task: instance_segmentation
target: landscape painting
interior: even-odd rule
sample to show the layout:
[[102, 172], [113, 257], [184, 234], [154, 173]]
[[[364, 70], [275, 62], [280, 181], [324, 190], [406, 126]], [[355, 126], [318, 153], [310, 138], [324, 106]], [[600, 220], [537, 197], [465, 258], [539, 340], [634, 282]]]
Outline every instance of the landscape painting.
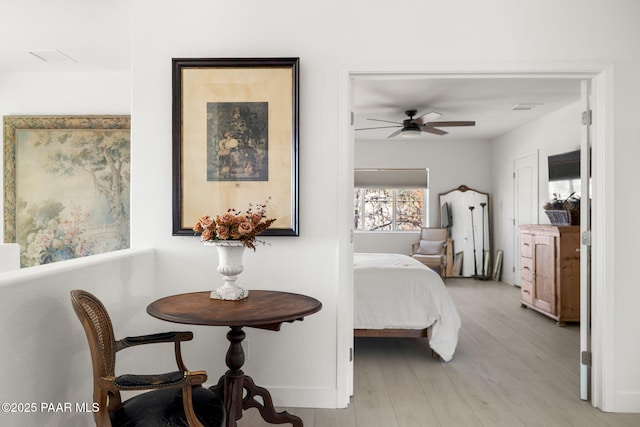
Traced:
[[130, 133], [129, 129], [68, 128], [52, 129], [41, 129], [27, 126], [15, 129], [15, 183], [13, 187], [15, 200], [15, 242], [20, 243], [21, 267], [28, 267], [129, 248]]

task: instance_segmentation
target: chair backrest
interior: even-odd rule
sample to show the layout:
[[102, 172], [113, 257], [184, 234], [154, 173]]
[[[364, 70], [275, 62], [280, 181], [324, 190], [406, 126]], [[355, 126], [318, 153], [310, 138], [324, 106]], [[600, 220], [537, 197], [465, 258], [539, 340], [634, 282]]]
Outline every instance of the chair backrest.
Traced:
[[448, 237], [448, 228], [422, 228], [420, 238], [421, 240], [434, 241], [446, 241]]
[[[109, 315], [102, 303], [95, 296], [88, 292], [81, 290], [73, 290], [71, 293], [71, 299], [74, 310], [83, 325], [88, 340], [92, 360], [94, 379], [94, 399], [99, 399], [101, 394], [99, 377], [113, 376], [115, 371], [115, 363], [116, 343], [112, 325]], [[120, 396], [114, 396], [117, 400]], [[99, 402], [99, 400], [94, 400], [94, 402]]]

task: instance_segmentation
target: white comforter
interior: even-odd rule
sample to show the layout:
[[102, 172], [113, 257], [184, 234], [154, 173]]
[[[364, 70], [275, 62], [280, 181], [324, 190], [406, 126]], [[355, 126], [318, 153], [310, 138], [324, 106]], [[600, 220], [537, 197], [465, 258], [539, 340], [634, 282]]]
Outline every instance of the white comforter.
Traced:
[[365, 253], [355, 253], [354, 260], [355, 303], [354, 329], [423, 329], [431, 326], [429, 337], [429, 345], [445, 361], [451, 360], [456, 349], [461, 321], [456, 308], [441, 278], [437, 273], [411, 257], [399, 254]]

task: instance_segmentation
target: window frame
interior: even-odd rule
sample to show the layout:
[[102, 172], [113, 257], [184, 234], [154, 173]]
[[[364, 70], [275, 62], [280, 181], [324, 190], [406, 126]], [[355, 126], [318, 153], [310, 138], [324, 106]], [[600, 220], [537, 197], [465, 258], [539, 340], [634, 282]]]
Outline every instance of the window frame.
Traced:
[[[429, 188], [407, 188], [381, 186], [376, 188], [383, 190], [391, 190], [392, 194], [392, 205], [391, 226], [390, 230], [379, 229], [373, 230], [368, 230], [364, 228], [365, 198], [361, 195], [359, 202], [360, 217], [356, 224], [356, 214], [355, 210], [356, 192], [362, 192], [372, 187], [354, 186], [354, 232], [359, 233], [414, 233], [424, 227], [428, 224], [428, 206]], [[421, 211], [422, 224], [417, 229], [398, 229], [397, 213], [398, 192], [404, 190], [418, 190], [422, 192], [422, 207]]]

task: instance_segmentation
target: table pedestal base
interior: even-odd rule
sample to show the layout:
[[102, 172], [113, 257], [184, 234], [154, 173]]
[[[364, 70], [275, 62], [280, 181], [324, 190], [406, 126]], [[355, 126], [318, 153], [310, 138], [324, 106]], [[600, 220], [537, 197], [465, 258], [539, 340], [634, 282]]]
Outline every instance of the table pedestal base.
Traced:
[[[294, 427], [303, 427], [303, 423], [300, 418], [285, 411], [280, 412], [276, 412], [270, 394], [267, 389], [256, 385], [251, 377], [245, 375], [241, 378], [230, 379], [226, 375], [221, 377], [217, 385], [209, 388], [215, 393], [225, 402], [225, 408], [227, 412], [227, 427], [236, 427], [236, 421], [242, 417], [242, 411], [252, 408], [256, 408], [264, 420], [270, 423], [277, 424], [282, 424], [289, 423]], [[236, 402], [227, 401], [226, 396], [235, 395], [240, 394], [240, 398], [232, 399]], [[255, 399], [256, 395], [260, 397], [263, 403]], [[243, 398], [242, 395], [245, 389], [247, 393]]]
[[[226, 412], [226, 427], [235, 427], [237, 422], [242, 416], [242, 411], [251, 408], [256, 408], [264, 420], [270, 423], [277, 424], [291, 423], [293, 427], [303, 427], [303, 422], [299, 417], [292, 415], [285, 411], [276, 412], [271, 396], [267, 389], [256, 385], [251, 377], [245, 375], [241, 368], [244, 363], [244, 353], [241, 343], [246, 335], [241, 327], [232, 327], [227, 335], [230, 345], [226, 357], [226, 362], [229, 369], [219, 380], [217, 384], [209, 389], [223, 400]], [[260, 397], [262, 402], [255, 399], [256, 395]]]

